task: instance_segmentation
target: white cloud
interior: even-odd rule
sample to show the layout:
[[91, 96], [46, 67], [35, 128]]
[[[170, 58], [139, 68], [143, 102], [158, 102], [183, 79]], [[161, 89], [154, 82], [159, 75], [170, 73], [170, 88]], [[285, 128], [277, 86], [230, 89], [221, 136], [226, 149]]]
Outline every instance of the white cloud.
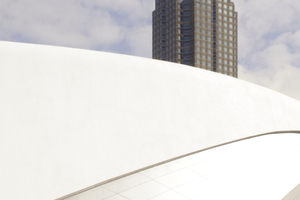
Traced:
[[[33, 0], [29, 1], [15, 1], [5, 5], [9, 5], [1, 10], [1, 23], [4, 28], [0, 33], [0, 36], [10, 40], [19, 40], [17, 39], [32, 41], [35, 43], [39, 43], [88, 48], [92, 48], [97, 44], [106, 45], [120, 41], [123, 37], [121, 28], [112, 19], [108, 13], [104, 10], [91, 10], [83, 8], [79, 3], [73, 3], [66, 1], [59, 2], [55, 1], [38, 1]], [[2, 4], [6, 2], [2, 0]]]
[[300, 83], [299, 79], [300, 75], [300, 67], [299, 63], [300, 57], [300, 48], [299, 37], [300, 31], [293, 34], [289, 32], [280, 35], [276, 38], [265, 48], [259, 51], [252, 53], [249, 58], [252, 63], [251, 67], [247, 67], [243, 65], [239, 65], [239, 77], [242, 79], [267, 87], [275, 90], [292, 97], [300, 100]]
[[107, 1], [91, 0], [86, 0], [85, 3], [86, 4], [93, 7], [96, 7], [112, 11], [126, 17], [126, 20], [128, 20], [128, 22], [140, 22], [141, 20], [145, 20], [149, 19], [150, 16], [151, 18], [151, 13], [154, 8], [154, 1], [150, 0], [111, 0]]
[[300, 75], [300, 69], [296, 67], [289, 65], [282, 65], [280, 68], [278, 67], [262, 69], [257, 69], [254, 71], [241, 65], [239, 65], [239, 76], [244, 80], [263, 86], [274, 90], [289, 96], [296, 99], [300, 100], [300, 83], [299, 79]]
[[297, 78], [300, 77], [300, 31], [300, 23], [299, 19], [300, 15], [300, 2], [291, 0], [282, 1], [280, 0], [235, 0], [236, 8], [239, 14], [239, 78], [273, 89], [300, 100], [300, 82]]
[[[128, 30], [134, 30], [141, 25], [149, 31], [149, 27], [153, 2], [148, 0], [141, 1], [139, 0], [112, 0], [108, 1], [84, 0], [66, 0], [62, 1], [54, 0], [50, 1], [46, 0], [29, 0], [25, 1], [13, 0], [2, 0], [0, 3], [0, 39], [5, 40], [57, 45], [102, 50], [118, 49], [117, 47], [122, 41], [126, 41], [133, 37], [132, 34], [138, 34], [137, 36], [150, 39], [147, 49], [151, 43], [151, 38], [148, 37], [149, 33], [145, 33], [145, 31], [135, 31], [130, 35]], [[127, 52], [131, 55], [137, 47], [131, 42], [123, 42], [123, 44], [130, 43]], [[142, 55], [150, 57], [148, 49], [140, 55]], [[143, 37], [139, 34], [146, 34]]]
[[257, 0], [236, 0], [236, 8], [238, 12], [239, 16], [239, 39], [240, 47], [244, 49], [240, 51], [240, 55], [242, 58], [255, 51], [266, 47], [269, 41], [273, 39], [273, 36], [279, 34], [283, 33], [287, 31], [293, 31], [297, 30], [300, 26], [299, 16], [300, 6], [300, 2], [288, 0], [284, 1], [278, 0], [263, 0], [265, 1]]
[[129, 30], [127, 34], [128, 34], [128, 40], [129, 44], [131, 47], [134, 55], [145, 57], [149, 57], [149, 54], [151, 57], [152, 51], [152, 43], [148, 41], [152, 41], [152, 26], [150, 25], [145, 25], [147, 26], [136, 27], [132, 29]]

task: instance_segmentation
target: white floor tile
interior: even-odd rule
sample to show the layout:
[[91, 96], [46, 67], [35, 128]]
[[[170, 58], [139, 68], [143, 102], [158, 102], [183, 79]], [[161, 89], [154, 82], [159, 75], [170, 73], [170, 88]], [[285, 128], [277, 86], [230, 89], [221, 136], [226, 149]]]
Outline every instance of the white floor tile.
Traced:
[[198, 174], [189, 169], [182, 169], [180, 170], [166, 175], [158, 178], [155, 180], [162, 184], [170, 188], [173, 188], [178, 186], [195, 179], [200, 176]]
[[219, 162], [219, 159], [211, 159], [213, 160], [208, 160], [197, 164], [189, 167], [189, 168], [197, 173], [202, 176], [210, 173], [220, 168], [222, 168], [223, 167], [219, 164], [223, 162]]
[[169, 191], [167, 192], [162, 194], [156, 197], [150, 199], [153, 200], [188, 200], [188, 198], [184, 197], [178, 193], [177, 193], [173, 191]]
[[199, 178], [197, 179], [182, 185], [173, 189], [174, 191], [179, 193], [188, 198], [192, 198], [197, 196], [205, 192], [214, 187], [216, 186], [207, 180], [203, 178]]
[[[130, 200], [127, 198], [123, 197], [119, 195], [115, 195], [106, 199], [103, 200]], [[84, 199], [87, 200], [93, 200], [91, 199]], [[100, 200], [102, 199], [98, 199], [96, 200]]]
[[103, 187], [108, 189], [116, 193], [119, 193], [123, 191], [133, 187], [141, 184], [150, 180], [149, 178], [141, 174], [137, 173], [117, 180], [103, 185]]
[[217, 187], [216, 187], [214, 188], [213, 188], [196, 197], [191, 199], [192, 200], [237, 200], [237, 199], [224, 191]]
[[119, 194], [131, 200], [146, 200], [152, 198], [169, 190], [170, 189], [166, 187], [161, 184], [160, 184], [155, 181], [151, 181], [144, 183], [135, 187], [122, 192]]

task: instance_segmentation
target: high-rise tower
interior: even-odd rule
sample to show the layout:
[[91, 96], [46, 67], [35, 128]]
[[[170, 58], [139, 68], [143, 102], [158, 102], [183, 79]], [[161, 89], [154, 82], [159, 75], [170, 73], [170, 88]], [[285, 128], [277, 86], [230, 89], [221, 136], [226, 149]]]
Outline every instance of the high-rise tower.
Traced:
[[152, 58], [185, 64], [237, 77], [237, 12], [235, 12], [235, 7], [231, 0], [156, 0], [155, 5], [155, 9], [153, 12], [153, 35]]

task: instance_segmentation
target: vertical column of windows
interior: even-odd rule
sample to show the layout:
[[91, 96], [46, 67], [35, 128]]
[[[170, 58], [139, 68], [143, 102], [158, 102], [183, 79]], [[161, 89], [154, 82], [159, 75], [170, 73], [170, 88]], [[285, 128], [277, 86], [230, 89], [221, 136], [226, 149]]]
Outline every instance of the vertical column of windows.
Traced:
[[176, 16], [177, 10], [178, 10], [176, 6], [177, 2], [174, 1], [176, 0], [167, 0], [166, 5], [166, 60], [176, 62], [176, 52], [177, 44], [176, 46], [177, 25], [176, 26], [177, 20], [177, 14]]
[[213, 51], [212, 52], [213, 44], [213, 28], [212, 7], [211, 0], [196, 0], [195, 8], [196, 8], [195, 14], [196, 16], [194, 17], [195, 21], [194, 25], [195, 27], [195, 36], [194, 38], [196, 42], [194, 42], [195, 46], [195, 60], [196, 66], [202, 68], [210, 70], [212, 69]]
[[180, 58], [184, 64], [191, 65], [191, 56], [190, 52], [191, 44], [190, 32], [191, 26], [191, 9], [190, 0], [183, 0], [180, 4], [181, 11], [180, 14]]
[[[158, 58], [157, 52], [158, 50], [158, 40], [157, 42], [158, 37], [157, 34], [159, 26], [158, 28], [157, 23], [157, 10], [154, 10], [152, 14], [152, 18], [153, 24], [152, 28], [153, 32], [152, 39], [152, 57], [156, 59]], [[156, 2], [156, 9], [158, 5], [157, 4]]]
[[163, 4], [161, 8], [161, 23], [162, 27], [161, 38], [161, 58], [162, 60], [166, 60], [166, 5], [165, 0], [160, 1], [163, 3]]
[[162, 9], [165, 0], [156, 0], [156, 8], [153, 12], [153, 30], [154, 34], [153, 39], [153, 49], [154, 47], [153, 54], [153, 58], [160, 59], [162, 59], [162, 33], [163, 29], [162, 25]]
[[237, 77], [237, 44], [236, 42], [237, 38], [237, 34], [236, 29], [237, 25], [233, 23], [236, 21], [233, 16], [236, 16], [236, 12], [234, 12], [234, 6], [232, 2], [225, 0], [217, 0], [216, 3], [216, 22], [217, 30], [216, 28], [217, 35], [216, 51], [217, 60], [216, 58], [217, 70], [218, 72]]
[[213, 71], [217, 72], [217, 38], [216, 40], [217, 32], [217, 10], [216, 1], [214, 0], [213, 3]]
[[194, 13], [194, 47], [193, 46], [194, 54], [194, 65], [197, 67], [201, 67], [200, 52], [201, 51], [200, 48], [200, 24], [201, 26], [200, 20], [200, 16], [201, 12], [200, 7], [201, 7], [200, 0], [196, 0], [194, 3], [194, 8], [195, 6]]
[[181, 5], [180, 7], [181, 0], [176, 1], [176, 3], [175, 8], [176, 6], [175, 15], [175, 46], [175, 53], [176, 51], [175, 60], [176, 58], [175, 62], [181, 63], [181, 50], [180, 45], [181, 47], [180, 39], [181, 35], [180, 37], [181, 32], [180, 27], [181, 20], [180, 16], [181, 10]]
[[219, 48], [218, 46], [219, 53], [218, 66], [218, 71], [219, 73], [228, 74], [227, 57], [227, 50], [228, 52], [227, 43], [227, 17], [225, 16], [227, 13], [227, 11], [222, 9], [224, 6], [222, 1], [218, 2], [218, 13], [219, 17], [218, 28], [218, 32]]
[[234, 17], [235, 13], [234, 11], [234, 6], [232, 2], [225, 0], [219, 0], [215, 2], [216, 8], [216, 25], [217, 29], [216, 30], [217, 34], [216, 41], [217, 39], [216, 47], [217, 45], [216, 52], [216, 56], [217, 71], [231, 76], [237, 77], [237, 60], [235, 61], [237, 53], [237, 42], [236, 44], [237, 33], [234, 27], [237, 27], [234, 23]]
[[206, 56], [206, 69], [211, 70], [213, 70], [213, 34], [213, 26], [212, 9], [213, 11], [211, 3], [208, 1], [207, 0], [206, 7], [206, 22], [207, 24], [206, 29], [207, 39]]
[[177, 62], [186, 64], [191, 65], [190, 58], [191, 60], [190, 50], [190, 46], [191, 40], [190, 35], [191, 11], [191, 5], [192, 0], [179, 0], [177, 5], [178, 7], [177, 13], [176, 13], [178, 18], [177, 22], [177, 32], [178, 30], [177, 37], [177, 58]]
[[234, 19], [232, 24], [233, 28], [233, 30], [232, 28], [234, 34], [232, 38], [233, 38], [233, 42], [232, 40], [234, 51], [235, 51], [233, 55], [232, 54], [233, 60], [232, 58], [233, 66], [234, 75], [237, 79], [238, 75], [238, 69], [237, 64], [238, 60], [237, 59], [238, 51], [237, 47], [238, 49], [237, 42], [237, 12], [234, 11], [234, 6], [232, 2], [230, 6], [229, 5], [229, 10], [231, 10], [233, 14], [233, 17], [232, 18]]

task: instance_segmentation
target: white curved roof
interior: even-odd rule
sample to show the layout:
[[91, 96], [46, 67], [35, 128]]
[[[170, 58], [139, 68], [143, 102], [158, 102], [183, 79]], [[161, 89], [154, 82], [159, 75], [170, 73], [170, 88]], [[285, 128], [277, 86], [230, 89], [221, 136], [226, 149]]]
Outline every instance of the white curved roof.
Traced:
[[4, 42], [0, 42], [0, 142], [0, 178], [0, 196], [4, 199], [54, 199], [101, 182], [156, 163], [223, 143], [258, 134], [276, 131], [300, 130], [300, 102], [275, 92], [237, 79], [203, 70], [173, 63], [116, 54], [58, 47]]

